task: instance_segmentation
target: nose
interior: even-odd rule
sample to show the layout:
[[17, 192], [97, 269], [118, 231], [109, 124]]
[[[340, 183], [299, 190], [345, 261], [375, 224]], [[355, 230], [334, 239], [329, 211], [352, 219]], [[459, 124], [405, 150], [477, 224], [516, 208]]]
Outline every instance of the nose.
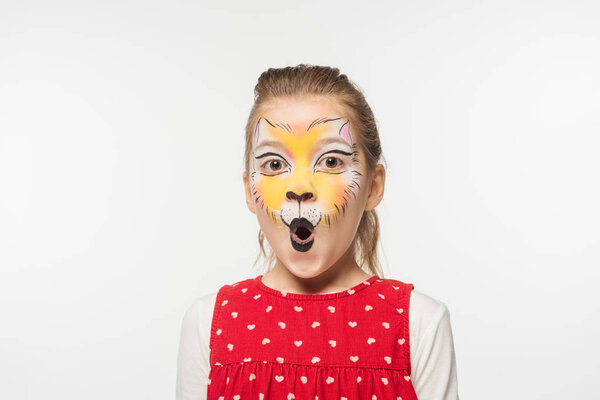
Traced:
[[310, 192], [305, 192], [300, 195], [299, 195], [292, 191], [288, 191], [286, 194], [286, 198], [289, 200], [297, 200], [300, 204], [303, 200], [304, 201], [308, 200], [314, 197], [312, 193]]

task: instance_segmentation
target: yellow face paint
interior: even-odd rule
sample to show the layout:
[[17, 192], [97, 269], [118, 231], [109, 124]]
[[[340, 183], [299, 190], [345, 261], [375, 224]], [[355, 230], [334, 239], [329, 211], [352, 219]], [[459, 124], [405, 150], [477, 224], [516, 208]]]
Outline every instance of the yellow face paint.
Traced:
[[259, 208], [265, 211], [275, 225], [292, 229], [301, 224], [311, 231], [323, 227], [331, 227], [344, 213], [350, 199], [355, 198], [359, 190], [358, 149], [350, 134], [349, 121], [341, 118], [315, 120], [305, 131], [293, 131], [289, 125], [273, 123], [262, 117], [257, 124], [253, 141], [253, 148], [251, 172], [251, 186], [254, 199]]

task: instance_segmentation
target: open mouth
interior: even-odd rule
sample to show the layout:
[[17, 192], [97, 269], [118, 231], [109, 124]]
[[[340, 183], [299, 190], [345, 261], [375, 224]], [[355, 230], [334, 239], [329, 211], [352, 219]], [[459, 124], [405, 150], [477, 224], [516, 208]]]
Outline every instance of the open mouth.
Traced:
[[304, 252], [310, 249], [314, 241], [314, 228], [312, 224], [305, 218], [294, 218], [289, 226], [290, 230], [290, 235], [291, 243], [295, 250]]

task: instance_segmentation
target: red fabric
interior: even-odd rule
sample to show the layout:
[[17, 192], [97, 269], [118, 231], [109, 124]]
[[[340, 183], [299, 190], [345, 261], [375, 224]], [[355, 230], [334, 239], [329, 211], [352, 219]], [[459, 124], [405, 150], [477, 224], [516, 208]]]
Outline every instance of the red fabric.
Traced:
[[326, 294], [298, 294], [281, 292], [263, 284], [259, 276], [221, 287], [217, 295], [211, 328], [208, 400], [258, 400], [267, 399], [354, 400], [358, 399], [379, 400], [413, 400], [417, 399], [410, 377], [409, 310], [410, 293], [414, 286], [400, 281], [374, 276], [346, 291]]

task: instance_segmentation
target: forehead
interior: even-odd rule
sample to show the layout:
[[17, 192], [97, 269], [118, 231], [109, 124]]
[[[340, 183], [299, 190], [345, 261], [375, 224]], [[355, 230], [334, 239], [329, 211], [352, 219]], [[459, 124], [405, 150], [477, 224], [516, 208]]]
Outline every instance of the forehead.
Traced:
[[[262, 116], [271, 122], [286, 126], [293, 132], [299, 133], [306, 132], [317, 121], [324, 119], [330, 119], [342, 117], [347, 119], [348, 116], [344, 107], [335, 100], [321, 96], [316, 96], [312, 97], [284, 97], [271, 99], [263, 105], [262, 112]], [[324, 124], [319, 127], [324, 129], [322, 133], [327, 131], [327, 124]]]

